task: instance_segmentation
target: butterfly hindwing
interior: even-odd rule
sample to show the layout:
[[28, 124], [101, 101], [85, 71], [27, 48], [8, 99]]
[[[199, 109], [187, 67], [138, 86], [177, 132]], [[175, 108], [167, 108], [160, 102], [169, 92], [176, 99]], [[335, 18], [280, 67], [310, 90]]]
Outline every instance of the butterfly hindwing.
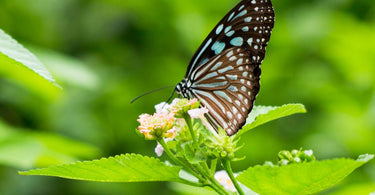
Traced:
[[208, 117], [209, 122], [213, 125], [216, 130], [219, 126], [223, 127], [226, 131], [228, 135], [233, 135], [245, 124], [249, 111], [252, 109], [255, 98], [259, 90], [259, 75], [256, 69], [257, 66], [251, 62], [250, 55], [241, 47], [233, 47], [224, 51], [207, 61], [204, 66], [201, 66], [192, 72], [192, 83], [190, 90], [193, 96], [201, 100], [201, 105], [209, 110]]

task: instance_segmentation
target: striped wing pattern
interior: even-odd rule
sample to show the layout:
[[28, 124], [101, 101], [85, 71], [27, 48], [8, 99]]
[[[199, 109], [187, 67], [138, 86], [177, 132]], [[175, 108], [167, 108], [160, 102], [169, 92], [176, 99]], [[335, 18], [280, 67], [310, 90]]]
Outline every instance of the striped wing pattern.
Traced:
[[260, 67], [265, 55], [265, 49], [268, 43], [274, 24], [274, 11], [270, 0], [243, 0], [230, 11], [229, 11], [210, 33], [195, 53], [190, 62], [184, 79], [176, 86], [175, 90], [185, 98], [197, 98], [201, 101], [201, 105], [208, 108], [209, 112], [206, 117], [210, 123], [216, 130], [220, 127], [225, 128], [227, 135], [233, 135], [245, 124], [247, 116], [253, 107], [253, 103], [260, 87], [259, 83], [259, 79], [261, 72]]
[[233, 47], [222, 52], [211, 60], [209, 60], [205, 66], [201, 66], [192, 72], [192, 84], [189, 91], [190, 97], [197, 97], [201, 102], [201, 106], [206, 107], [209, 111], [206, 117], [212, 126], [216, 129], [220, 126], [225, 129], [228, 135], [233, 135], [245, 124], [248, 114], [252, 108], [255, 97], [259, 90], [259, 73], [256, 68], [251, 62], [249, 54], [241, 47]]

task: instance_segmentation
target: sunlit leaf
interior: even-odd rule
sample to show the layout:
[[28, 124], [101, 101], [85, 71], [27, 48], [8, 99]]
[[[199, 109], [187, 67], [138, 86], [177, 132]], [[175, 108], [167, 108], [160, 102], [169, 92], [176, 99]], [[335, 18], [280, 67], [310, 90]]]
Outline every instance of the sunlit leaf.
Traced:
[[258, 126], [273, 120], [284, 117], [294, 114], [299, 113], [305, 113], [306, 111], [304, 105], [300, 104], [287, 104], [278, 107], [276, 106], [254, 106], [253, 110], [252, 110], [247, 119], [246, 124], [239, 132], [239, 134], [242, 134]]
[[79, 162], [48, 167], [41, 169], [36, 169], [24, 172], [20, 172], [21, 175], [35, 175], [54, 176], [72, 179], [93, 181], [108, 182], [134, 182], [157, 181], [179, 181], [179, 175], [180, 167], [170, 166], [160, 161], [159, 159], [143, 156], [136, 154], [126, 154], [124, 155], [118, 155], [114, 157], [104, 158], [98, 160]]
[[270, 166], [268, 165], [251, 167], [236, 177], [240, 182], [248, 187], [257, 193], [266, 195], [271, 194], [285, 195], [298, 194], [310, 194], [318, 192], [328, 188], [332, 186], [343, 179], [353, 171], [367, 162], [372, 159], [375, 155], [361, 155], [357, 160], [341, 158], [339, 159], [328, 160], [297, 164], [292, 164], [284, 166]]
[[24, 86], [30, 90], [46, 98], [51, 98], [55, 97], [60, 90], [57, 86], [52, 76], [44, 66], [33, 54], [12, 38], [0, 29], [0, 76], [2, 76]]
[[348, 184], [344, 186], [339, 188], [337, 191], [329, 193], [331, 194], [329, 195], [351, 195], [362, 194], [375, 195], [375, 183], [371, 183], [364, 183]]
[[29, 46], [29, 48], [33, 53], [37, 55], [41, 62], [45, 64], [45, 65], [53, 74], [56, 79], [61, 83], [68, 84], [85, 88], [90, 89], [96, 89], [99, 85], [99, 78], [93, 70], [86, 64], [79, 60], [69, 56], [60, 53], [45, 49], [33, 46]]

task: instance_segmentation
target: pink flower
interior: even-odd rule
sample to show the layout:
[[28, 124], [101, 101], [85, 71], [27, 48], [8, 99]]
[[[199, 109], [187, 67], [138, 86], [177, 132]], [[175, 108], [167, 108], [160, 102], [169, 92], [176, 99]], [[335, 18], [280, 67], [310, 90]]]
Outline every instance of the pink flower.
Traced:
[[176, 128], [174, 127], [174, 123], [175, 119], [173, 115], [173, 113], [168, 114], [164, 113], [154, 113], [153, 115], [145, 114], [140, 115], [138, 120], [137, 121], [141, 124], [138, 126], [138, 130], [144, 135], [146, 139], [153, 140], [163, 137], [169, 138], [173, 138], [176, 134]]
[[[233, 192], [237, 192], [237, 191], [230, 178], [226, 172], [225, 170], [220, 170], [222, 171], [217, 171], [214, 176], [215, 179], [226, 189]], [[236, 176], [239, 174], [233, 174]]]
[[200, 102], [195, 98], [190, 100], [186, 99], [181, 99], [177, 98], [173, 100], [169, 107], [170, 112], [175, 114], [175, 117], [179, 118], [183, 118], [188, 111], [189, 110], [194, 109], [199, 107]]
[[188, 114], [189, 114], [191, 118], [200, 118], [204, 117], [204, 114], [208, 113], [208, 109], [206, 108], [196, 108], [194, 109], [188, 110]]
[[202, 122], [202, 123], [206, 128], [206, 129], [210, 130], [213, 134], [217, 134], [217, 133], [211, 125], [204, 116], [204, 114], [208, 113], [210, 111], [206, 108], [194, 108], [196, 109], [189, 110], [188, 113], [189, 114], [191, 118], [199, 118]]

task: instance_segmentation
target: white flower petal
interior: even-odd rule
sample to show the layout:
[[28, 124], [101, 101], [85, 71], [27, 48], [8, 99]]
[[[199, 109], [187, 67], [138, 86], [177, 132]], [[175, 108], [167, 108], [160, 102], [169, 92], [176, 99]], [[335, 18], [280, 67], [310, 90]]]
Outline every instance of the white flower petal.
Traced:
[[156, 105], [155, 106], [156, 113], [165, 114], [169, 113], [170, 112], [166, 109], [170, 106], [165, 102], [162, 102]]
[[[215, 179], [226, 189], [233, 192], [237, 192], [234, 185], [233, 184], [229, 176], [228, 175], [225, 170], [220, 170], [222, 171], [217, 171], [214, 176]], [[233, 174], [236, 176], [239, 174]]]
[[189, 114], [191, 118], [199, 118], [203, 116], [204, 114], [208, 113], [208, 109], [206, 108], [198, 108], [194, 109], [188, 110], [188, 114]]
[[164, 149], [161, 144], [160, 145], [158, 141], [156, 148], [155, 149], [155, 153], [158, 154], [156, 155], [160, 157], [162, 155], [164, 151]]

